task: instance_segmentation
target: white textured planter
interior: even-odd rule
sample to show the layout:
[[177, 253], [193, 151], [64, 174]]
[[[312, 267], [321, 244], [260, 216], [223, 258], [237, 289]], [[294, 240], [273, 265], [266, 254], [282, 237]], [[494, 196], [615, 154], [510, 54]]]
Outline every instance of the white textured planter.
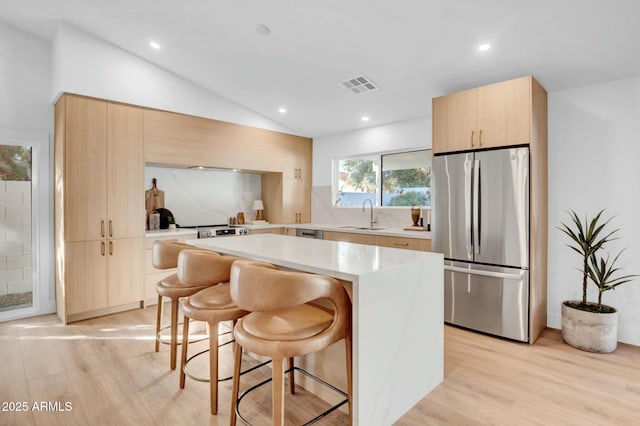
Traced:
[[592, 352], [603, 353], [613, 352], [616, 348], [618, 335], [617, 331], [618, 319], [618, 312], [608, 313], [594, 313], [572, 308], [564, 302], [562, 305], [562, 336], [564, 341], [568, 344], [576, 348]]

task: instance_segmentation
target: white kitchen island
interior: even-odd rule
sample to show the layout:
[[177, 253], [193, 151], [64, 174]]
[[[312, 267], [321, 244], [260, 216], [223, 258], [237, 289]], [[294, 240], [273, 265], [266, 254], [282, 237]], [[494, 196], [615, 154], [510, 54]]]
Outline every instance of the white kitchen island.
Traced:
[[256, 259], [294, 270], [327, 275], [349, 282], [353, 306], [353, 419], [355, 425], [390, 425], [443, 381], [444, 366], [443, 319], [443, 258], [442, 254], [270, 234], [260, 234], [237, 237], [225, 237], [186, 241], [195, 246], [245, 258]]

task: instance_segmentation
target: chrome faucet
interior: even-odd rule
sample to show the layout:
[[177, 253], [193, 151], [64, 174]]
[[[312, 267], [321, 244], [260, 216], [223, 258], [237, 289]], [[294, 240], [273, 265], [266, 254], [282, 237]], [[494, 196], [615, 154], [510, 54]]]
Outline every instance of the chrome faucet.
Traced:
[[366, 199], [363, 201], [362, 208], [362, 212], [365, 212], [365, 206], [368, 200], [371, 208], [370, 211], [370, 227], [372, 227], [377, 223], [374, 219], [373, 210], [373, 204], [371, 200], [372, 199]]

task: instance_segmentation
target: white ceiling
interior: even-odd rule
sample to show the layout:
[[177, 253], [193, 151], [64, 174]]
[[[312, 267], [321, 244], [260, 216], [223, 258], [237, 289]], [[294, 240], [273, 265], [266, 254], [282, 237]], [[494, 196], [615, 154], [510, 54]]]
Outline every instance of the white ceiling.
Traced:
[[[303, 135], [317, 136], [386, 123], [430, 114], [432, 96], [533, 73], [549, 92], [640, 75], [640, 0], [223, 0], [1, 0], [0, 20], [51, 40], [61, 19], [235, 101]], [[362, 73], [379, 86], [381, 90], [355, 96], [339, 83]], [[266, 36], [256, 33], [256, 24], [268, 25], [271, 32]], [[493, 46], [489, 52], [478, 52], [475, 47], [486, 42]], [[157, 51], [148, 46], [149, 41], [157, 40], [163, 47]], [[279, 106], [288, 108], [286, 116], [277, 112]], [[360, 120], [362, 114], [371, 117], [367, 124]]]

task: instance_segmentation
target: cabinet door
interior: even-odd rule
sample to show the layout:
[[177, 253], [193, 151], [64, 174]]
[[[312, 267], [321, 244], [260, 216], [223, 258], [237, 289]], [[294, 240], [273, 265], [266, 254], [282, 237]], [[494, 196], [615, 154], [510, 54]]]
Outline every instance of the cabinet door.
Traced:
[[529, 144], [531, 140], [531, 133], [530, 129], [531, 117], [531, 76], [511, 80], [478, 88], [478, 143], [480, 148], [485, 148]]
[[311, 223], [311, 181], [306, 179], [299, 179], [297, 186], [297, 201], [298, 223]]
[[124, 105], [109, 103], [107, 107], [107, 170], [108, 232], [109, 236], [114, 238], [143, 237], [145, 226], [143, 135], [143, 109]]
[[108, 307], [107, 276], [107, 253], [106, 242], [102, 241], [74, 242], [65, 244], [65, 283], [66, 315], [70, 315]]
[[374, 245], [374, 236], [367, 234], [351, 233], [343, 232], [325, 231], [323, 239], [326, 240], [337, 241], [341, 241], [353, 243], [361, 244]]
[[298, 206], [299, 180], [295, 178], [282, 178], [282, 213], [279, 222], [282, 223], [297, 223], [297, 220], [299, 211]]
[[385, 247], [400, 248], [414, 250], [426, 251], [430, 251], [431, 247], [430, 240], [424, 239], [411, 238], [407, 238], [391, 236], [384, 236], [376, 235], [374, 240], [376, 245]]
[[65, 95], [66, 109], [64, 169], [65, 191], [64, 195], [65, 203], [65, 238], [66, 242], [98, 240], [106, 230], [107, 204], [106, 189], [107, 185], [106, 178], [106, 102], [74, 96]]
[[477, 97], [475, 89], [472, 89], [433, 99], [432, 112], [432, 146], [434, 154], [446, 152], [450, 152], [468, 150], [473, 148], [478, 136], [476, 131], [477, 115]]
[[298, 144], [298, 166], [299, 172], [298, 176], [300, 179], [307, 180], [311, 181], [312, 177], [312, 139], [301, 139]]
[[116, 306], [143, 300], [144, 296], [143, 258], [144, 248], [143, 238], [129, 238], [125, 239], [117, 239], [109, 240], [107, 249], [108, 255], [108, 268], [107, 272], [108, 280], [108, 300], [109, 306]]

